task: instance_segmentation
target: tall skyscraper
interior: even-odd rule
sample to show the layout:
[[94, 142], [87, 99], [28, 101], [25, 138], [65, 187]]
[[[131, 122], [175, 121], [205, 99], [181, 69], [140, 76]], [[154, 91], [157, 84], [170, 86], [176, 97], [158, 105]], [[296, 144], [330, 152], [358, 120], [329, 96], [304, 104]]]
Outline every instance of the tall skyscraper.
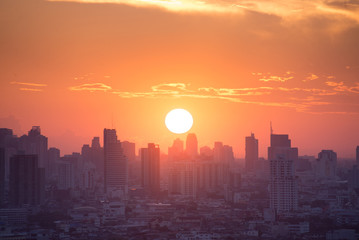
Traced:
[[178, 160], [181, 156], [182, 158], [184, 145], [183, 141], [178, 138], [176, 139], [175, 139], [172, 146], [168, 148], [168, 160], [171, 161]]
[[196, 135], [193, 133], [191, 133], [187, 135], [186, 142], [186, 153], [190, 158], [194, 158], [197, 157], [198, 153], [198, 144]]
[[126, 198], [128, 191], [128, 162], [127, 158], [124, 154], [120, 142], [117, 138], [116, 129], [104, 129], [104, 166], [105, 188], [105, 192], [111, 197], [115, 197]]
[[41, 204], [44, 199], [44, 169], [38, 167], [38, 155], [14, 155], [10, 160], [10, 184], [9, 182], [10, 197], [9, 201], [12, 206], [20, 207], [24, 204], [35, 205]]
[[256, 167], [256, 165], [258, 161], [258, 141], [255, 137], [253, 133], [251, 133], [251, 136], [249, 136], [245, 137], [245, 167], [247, 171], [254, 171]]
[[337, 157], [337, 155], [334, 151], [330, 150], [322, 150], [318, 155], [318, 159], [316, 159], [315, 170], [316, 176], [318, 179], [329, 180], [335, 180], [336, 178]]
[[38, 164], [40, 168], [44, 168], [45, 172], [46, 178], [48, 178], [50, 174], [50, 168], [47, 156], [48, 144], [48, 140], [46, 136], [41, 135], [41, 130], [39, 126], [33, 126], [31, 130], [29, 132], [28, 130], [28, 135], [24, 135], [20, 137], [19, 142], [19, 149], [25, 152], [25, 154], [34, 154], [38, 155]]
[[0, 147], [0, 208], [1, 208], [5, 201], [5, 180], [6, 182], [5, 173], [5, 149]]
[[298, 189], [297, 184], [294, 173], [294, 161], [296, 161], [298, 157], [298, 148], [291, 148], [291, 141], [288, 137], [288, 135], [283, 135], [271, 134], [271, 145], [268, 149], [268, 159], [270, 162], [270, 208], [274, 209], [278, 214], [285, 212], [297, 210], [298, 202]]
[[359, 146], [357, 146], [356, 151], [356, 163], [359, 168]]
[[47, 156], [49, 164], [49, 178], [53, 180], [54, 179], [56, 179], [57, 175], [57, 170], [56, 166], [58, 162], [60, 159], [60, 150], [56, 148], [49, 148], [48, 151], [48, 156]]
[[160, 192], [160, 150], [159, 146], [154, 144], [155, 143], [149, 143], [147, 148], [142, 148], [141, 151], [141, 167], [142, 165], [141, 172], [141, 182], [143, 187], [146, 192], [154, 196]]

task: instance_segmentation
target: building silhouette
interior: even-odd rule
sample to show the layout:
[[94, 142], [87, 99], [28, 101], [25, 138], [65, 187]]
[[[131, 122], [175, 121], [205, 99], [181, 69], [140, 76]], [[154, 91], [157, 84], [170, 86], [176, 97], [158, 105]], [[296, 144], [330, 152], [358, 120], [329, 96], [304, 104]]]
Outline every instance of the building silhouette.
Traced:
[[128, 162], [127, 158], [124, 154], [121, 146], [121, 142], [117, 138], [116, 129], [104, 129], [104, 185], [105, 193], [110, 197], [123, 198], [127, 198], [128, 188]]
[[44, 169], [38, 167], [38, 155], [15, 155], [10, 158], [10, 180], [9, 184], [10, 196], [10, 205], [17, 207], [21, 207], [25, 204], [32, 205], [38, 205], [42, 203], [44, 199]]
[[198, 143], [196, 135], [193, 133], [191, 133], [187, 135], [186, 142], [186, 153], [188, 157], [192, 158], [196, 158], [198, 155]]
[[326, 180], [330, 180], [334, 181], [336, 178], [337, 159], [337, 155], [334, 151], [330, 150], [323, 150], [318, 154], [318, 158], [316, 159], [315, 166], [315, 173], [317, 178], [319, 179]]
[[288, 137], [288, 135], [283, 135], [271, 134], [271, 144], [268, 150], [268, 159], [270, 162], [270, 208], [274, 210], [276, 213], [280, 214], [284, 212], [288, 212], [297, 210], [298, 204], [298, 191], [297, 182], [295, 178], [294, 171], [294, 163], [298, 158], [298, 148], [291, 148], [291, 141]]
[[183, 157], [184, 146], [184, 142], [178, 138], [176, 139], [175, 139], [171, 147], [168, 148], [168, 159], [170, 162], [178, 159]]
[[47, 156], [48, 146], [48, 138], [42, 135], [41, 136], [41, 131], [40, 126], [34, 126], [28, 131], [28, 135], [24, 135], [19, 138], [19, 150], [24, 151], [25, 154], [34, 154], [38, 155], [38, 164], [40, 168], [44, 168], [45, 170], [45, 175], [46, 179], [48, 179], [50, 175], [50, 168]]
[[356, 163], [358, 167], [359, 165], [359, 146], [357, 146], [356, 149]]
[[159, 146], [153, 143], [149, 143], [147, 148], [141, 148], [140, 152], [141, 156], [141, 184], [147, 194], [149, 194], [153, 196], [156, 196], [160, 191], [160, 150]]
[[257, 140], [252, 132], [250, 136], [245, 137], [245, 169], [248, 171], [254, 171], [258, 162], [258, 138]]
[[5, 201], [5, 180], [6, 182], [5, 173], [5, 149], [0, 147], [0, 208], [4, 205]]

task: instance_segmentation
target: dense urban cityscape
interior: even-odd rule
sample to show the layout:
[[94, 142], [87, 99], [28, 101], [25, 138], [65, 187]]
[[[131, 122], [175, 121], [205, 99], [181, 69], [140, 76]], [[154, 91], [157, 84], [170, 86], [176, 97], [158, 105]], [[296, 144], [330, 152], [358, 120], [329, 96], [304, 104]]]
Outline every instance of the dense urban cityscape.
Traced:
[[103, 129], [103, 147], [99, 137], [93, 137], [91, 144], [84, 144], [80, 152], [62, 156], [58, 148], [48, 148], [48, 138], [42, 134], [39, 126], [34, 126], [27, 134], [20, 137], [14, 135], [12, 129], [0, 128], [0, 239], [36, 240], [51, 239], [237, 239], [322, 239], [328, 240], [359, 239], [359, 145], [356, 149], [356, 159], [340, 159], [334, 150], [318, 150], [318, 156], [298, 156], [298, 148], [292, 146], [291, 139], [296, 137], [271, 132], [267, 159], [258, 157], [258, 140], [253, 133], [245, 137], [245, 159], [234, 158], [232, 147], [216, 141], [213, 147], [205, 146], [200, 148], [195, 133], [188, 133], [185, 142], [177, 137], [166, 155], [157, 143], [148, 143], [147, 148], [140, 148], [137, 155], [135, 143], [120, 140], [115, 129]]

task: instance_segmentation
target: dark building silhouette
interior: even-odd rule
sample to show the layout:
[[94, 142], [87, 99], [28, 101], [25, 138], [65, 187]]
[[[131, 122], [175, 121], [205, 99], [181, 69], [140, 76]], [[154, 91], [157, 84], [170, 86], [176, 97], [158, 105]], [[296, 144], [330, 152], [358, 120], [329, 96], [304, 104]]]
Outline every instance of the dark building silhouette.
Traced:
[[356, 151], [356, 163], [358, 167], [359, 165], [359, 146], [357, 146]]
[[0, 207], [4, 205], [5, 201], [5, 180], [6, 182], [5, 175], [5, 149], [0, 147]]
[[34, 154], [38, 155], [38, 164], [40, 168], [44, 168], [46, 177], [47, 178], [49, 177], [50, 173], [49, 169], [50, 169], [48, 160], [47, 156], [48, 146], [48, 140], [46, 136], [41, 135], [41, 130], [39, 126], [33, 126], [31, 130], [28, 133], [28, 135], [24, 135], [19, 138], [19, 150], [24, 151], [25, 154]]
[[298, 204], [298, 189], [297, 184], [294, 173], [294, 161], [297, 161], [298, 157], [298, 148], [291, 148], [291, 141], [288, 137], [288, 135], [283, 135], [271, 134], [271, 145], [268, 149], [268, 159], [270, 162], [270, 208], [279, 213], [287, 212], [297, 210]]
[[315, 172], [316, 176], [318, 179], [329, 180], [335, 180], [336, 178], [337, 158], [337, 154], [332, 150], [322, 150], [318, 155], [318, 159], [316, 159], [315, 166]]
[[10, 158], [10, 181], [9, 183], [10, 197], [9, 201], [12, 206], [20, 207], [25, 204], [32, 205], [38, 205], [42, 203], [44, 199], [44, 169], [38, 167], [38, 155], [15, 155]]
[[171, 147], [168, 148], [168, 160], [171, 161], [178, 160], [178, 159], [183, 157], [184, 145], [183, 141], [178, 138], [176, 139], [175, 139]]
[[253, 133], [251, 133], [251, 136], [249, 136], [245, 137], [245, 167], [247, 171], [254, 171], [256, 167], [256, 165], [258, 161], [258, 141], [255, 137]]
[[187, 135], [186, 142], [186, 153], [188, 157], [193, 158], [197, 157], [198, 155], [198, 143], [196, 135], [193, 133], [191, 133]]
[[160, 192], [160, 150], [159, 146], [153, 143], [149, 143], [147, 148], [142, 148], [141, 151], [141, 160], [142, 172], [141, 177], [142, 175], [141, 182], [143, 187], [145, 191], [146, 192], [154, 196]]
[[124, 154], [121, 146], [121, 142], [117, 138], [116, 129], [104, 129], [104, 173], [105, 193], [107, 193], [109, 197], [115, 197], [126, 198], [128, 191], [128, 162], [127, 158]]

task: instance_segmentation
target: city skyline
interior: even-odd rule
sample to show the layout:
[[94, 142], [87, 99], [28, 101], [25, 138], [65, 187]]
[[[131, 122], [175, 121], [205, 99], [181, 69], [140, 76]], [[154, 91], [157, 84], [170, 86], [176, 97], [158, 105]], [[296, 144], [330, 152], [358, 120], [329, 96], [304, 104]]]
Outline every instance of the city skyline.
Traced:
[[265, 2], [261, 1], [244, 2], [235, 0], [229, 2], [205, 0], [201, 3], [189, 1], [133, 1], [108, 1], [101, 3], [95, 1], [43, 1], [5, 0], [0, 3], [1, 52], [0, 89], [1, 102], [0, 125], [12, 129], [19, 136], [25, 133], [32, 125], [39, 125], [49, 139], [49, 147], [58, 146], [66, 153], [78, 151], [82, 143], [90, 141], [93, 136], [98, 136], [104, 127], [117, 129], [119, 137], [145, 147], [148, 142], [156, 142], [165, 150], [177, 135], [168, 132], [164, 123], [166, 114], [172, 109], [179, 108], [187, 109], [194, 117], [192, 132], [196, 133], [201, 146], [210, 145], [219, 140], [234, 147], [235, 156], [244, 157], [244, 137], [253, 131], [259, 141], [260, 156], [265, 156], [266, 148], [269, 144], [269, 121], [273, 122], [274, 133], [288, 133], [302, 154], [313, 155], [323, 149], [334, 149], [340, 158], [354, 157], [353, 148], [358, 145], [359, 97], [359, 49], [357, 45], [359, 38], [357, 3], [342, 1], [331, 2], [321, 1], [289, 1], [285, 5], [280, 1]]

